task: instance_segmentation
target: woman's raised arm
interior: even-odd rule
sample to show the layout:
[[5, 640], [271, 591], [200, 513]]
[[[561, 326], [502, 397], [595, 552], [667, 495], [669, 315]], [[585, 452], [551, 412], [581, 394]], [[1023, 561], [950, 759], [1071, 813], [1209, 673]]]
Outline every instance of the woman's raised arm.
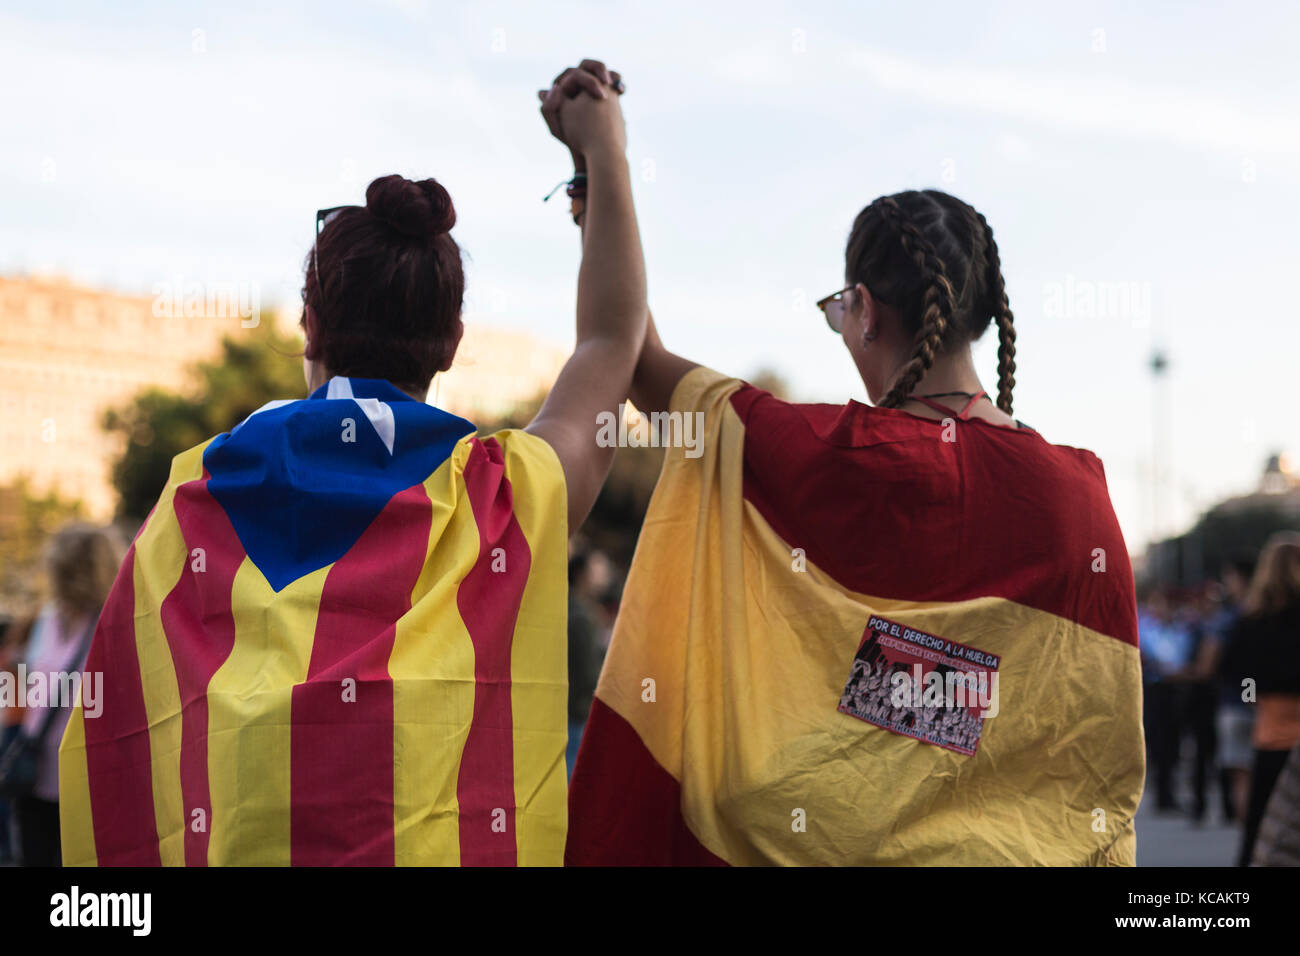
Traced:
[[648, 413], [669, 410], [672, 393], [684, 375], [699, 365], [667, 350], [660, 339], [652, 316], [648, 317], [644, 341], [632, 380], [629, 396], [638, 409]]
[[627, 395], [645, 333], [647, 315], [645, 267], [632, 197], [623, 115], [608, 72], [598, 61], [583, 61], [583, 66], [563, 72], [542, 100], [542, 112], [554, 134], [585, 162], [587, 178], [587, 208], [577, 294], [576, 347], [528, 431], [547, 441], [559, 457], [567, 483], [569, 532], [575, 531], [589, 512], [608, 473], [616, 448], [597, 445], [598, 417], [603, 411], [616, 414]]

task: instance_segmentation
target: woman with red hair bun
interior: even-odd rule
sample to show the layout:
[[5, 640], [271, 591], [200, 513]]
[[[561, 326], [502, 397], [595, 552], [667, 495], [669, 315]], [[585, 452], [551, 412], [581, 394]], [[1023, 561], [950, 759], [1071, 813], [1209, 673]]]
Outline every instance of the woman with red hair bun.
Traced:
[[577, 296], [577, 345], [532, 424], [480, 437], [473, 424], [425, 402], [432, 376], [452, 366], [461, 339], [464, 280], [453, 200], [441, 182], [385, 176], [369, 184], [364, 204], [320, 211], [304, 287], [306, 400], [271, 402], [233, 429], [177, 457], [162, 497], [128, 556], [99, 622], [87, 669], [107, 672], [102, 712], [75, 711], [62, 749], [64, 862], [86, 864], [559, 865], [565, 840], [567, 712], [566, 597], [567, 536], [583, 522], [609, 469], [615, 449], [597, 444], [597, 419], [625, 399], [647, 321], [645, 278], [614, 76], [593, 60], [558, 76], [542, 105], [553, 130], [584, 164], [589, 215]]

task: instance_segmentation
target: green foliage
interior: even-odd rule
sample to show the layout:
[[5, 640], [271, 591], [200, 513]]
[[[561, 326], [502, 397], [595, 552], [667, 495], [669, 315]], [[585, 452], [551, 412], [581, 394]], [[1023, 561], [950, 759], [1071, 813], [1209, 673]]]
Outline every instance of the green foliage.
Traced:
[[1190, 534], [1199, 537], [1203, 568], [1208, 575], [1216, 574], [1225, 563], [1240, 555], [1258, 555], [1269, 538], [1278, 531], [1300, 530], [1300, 525], [1295, 514], [1289, 513], [1278, 503], [1261, 496], [1262, 500], [1249, 507], [1212, 510], [1201, 519]]
[[1152, 545], [1145, 571], [1138, 582], [1141, 589], [1156, 587], [1196, 587], [1208, 580], [1217, 578], [1229, 564], [1241, 559], [1257, 557], [1267, 540], [1277, 531], [1300, 531], [1300, 515], [1293, 496], [1256, 495], [1218, 506], [1205, 513], [1187, 533]]
[[104, 429], [121, 437], [124, 449], [112, 468], [112, 479], [119, 496], [118, 517], [141, 523], [155, 503], [166, 482], [174, 456], [230, 429], [268, 401], [301, 397], [305, 392], [298, 338], [276, 332], [274, 321], [264, 318], [257, 331], [237, 339], [225, 338], [219, 358], [199, 363], [192, 369], [193, 389], [180, 394], [152, 387], [137, 394], [130, 404], [107, 412], [103, 420]]
[[32, 493], [26, 477], [0, 489], [0, 608], [30, 612], [39, 594], [42, 549], [50, 536], [67, 522], [85, 518], [81, 501], [64, 499], [55, 491], [38, 494]]

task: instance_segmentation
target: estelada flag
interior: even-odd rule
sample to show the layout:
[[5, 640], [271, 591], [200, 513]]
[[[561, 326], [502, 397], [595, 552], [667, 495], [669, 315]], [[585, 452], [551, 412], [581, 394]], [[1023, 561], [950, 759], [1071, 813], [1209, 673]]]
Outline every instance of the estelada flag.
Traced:
[[269, 403], [231, 431], [178, 456], [160, 500], [128, 552], [99, 621], [85, 669], [102, 674], [102, 701], [81, 699], [60, 748], [60, 806], [64, 863], [106, 865], [559, 864], [565, 833], [567, 713], [565, 486], [558, 459], [543, 439], [512, 429], [479, 439], [470, 423], [409, 397], [386, 382], [338, 377], [305, 400]]
[[1037, 432], [968, 419], [929, 420], [883, 407], [792, 404], [706, 369], [694, 369], [678, 385], [662, 428], [675, 434], [647, 515], [571, 782], [567, 861], [571, 864], [1134, 864], [1134, 818], [1143, 785], [1144, 761], [1134, 582], [1099, 460], [1086, 451], [1049, 444]]

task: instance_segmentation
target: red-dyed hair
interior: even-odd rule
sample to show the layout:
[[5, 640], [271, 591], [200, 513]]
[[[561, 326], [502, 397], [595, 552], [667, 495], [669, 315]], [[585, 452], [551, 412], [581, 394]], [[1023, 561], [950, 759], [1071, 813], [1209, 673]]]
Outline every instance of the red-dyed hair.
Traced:
[[383, 379], [405, 389], [426, 389], [435, 373], [451, 358], [457, 339], [454, 334], [463, 304], [464, 275], [460, 248], [449, 234], [457, 219], [450, 195], [436, 180], [411, 181], [394, 174], [374, 180], [366, 190], [366, 205], [344, 208], [325, 225], [315, 245], [315, 256], [308, 254], [303, 300], [313, 310], [318, 324], [306, 357], [322, 363], [331, 375]]

